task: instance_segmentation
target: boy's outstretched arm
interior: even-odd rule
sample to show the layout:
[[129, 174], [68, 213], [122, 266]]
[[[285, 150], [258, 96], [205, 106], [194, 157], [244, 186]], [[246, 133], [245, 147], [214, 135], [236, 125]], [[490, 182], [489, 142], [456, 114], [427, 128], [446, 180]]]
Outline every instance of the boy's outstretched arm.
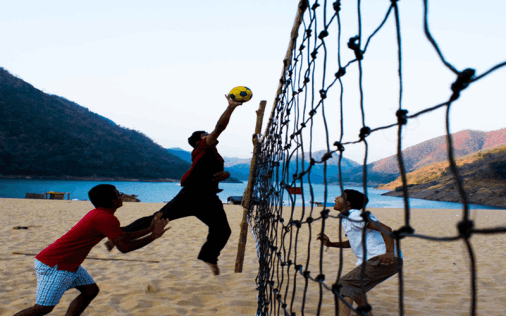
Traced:
[[236, 107], [241, 105], [242, 103], [231, 100], [226, 94], [225, 96], [227, 99], [229, 104], [227, 108], [221, 116], [218, 121], [216, 125], [214, 130], [207, 136], [206, 141], [206, 146], [211, 146], [216, 145], [219, 135], [225, 130], [228, 125], [231, 116]]
[[343, 242], [331, 242], [326, 234], [319, 234], [317, 238], [317, 240], [319, 240], [323, 239], [323, 242], [326, 247], [346, 248], [351, 248], [349, 241], [347, 240]]
[[120, 237], [113, 239], [112, 242], [118, 249], [121, 253], [127, 253], [141, 248], [150, 243], [156, 239], [160, 237], [171, 227], [165, 228], [169, 221], [168, 219], [161, 219], [162, 214], [158, 212], [155, 216], [149, 229], [147, 230], [151, 230], [151, 234], [143, 238], [133, 240], [131, 236], [145, 231], [141, 231], [129, 234], [126, 234]]
[[[380, 262], [386, 264], [392, 264], [395, 262], [394, 243], [394, 239], [390, 237], [388, 233], [392, 233], [392, 229], [388, 226], [378, 221], [374, 222], [368, 222], [367, 228], [378, 231], [380, 232], [384, 240], [386, 249], [386, 253], [379, 257]], [[383, 229], [378, 228], [379, 225]]]

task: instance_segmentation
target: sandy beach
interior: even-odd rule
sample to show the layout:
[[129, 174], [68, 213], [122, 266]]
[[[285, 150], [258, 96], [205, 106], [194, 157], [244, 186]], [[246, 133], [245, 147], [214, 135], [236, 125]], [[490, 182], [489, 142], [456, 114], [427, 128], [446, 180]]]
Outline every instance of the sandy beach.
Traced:
[[[226, 205], [225, 209], [232, 229], [231, 239], [221, 254], [219, 263], [223, 274], [212, 276], [209, 267], [196, 259], [198, 252], [206, 237], [207, 227], [193, 217], [181, 219], [170, 223], [171, 229], [160, 239], [146, 247], [128, 254], [122, 254], [115, 249], [109, 254], [101, 243], [94, 248], [83, 264], [100, 288], [100, 293], [83, 315], [137, 315], [141, 316], [176, 315], [255, 315], [257, 308], [257, 293], [255, 281], [258, 265], [254, 240], [249, 233], [243, 273], [233, 273], [242, 211], [242, 206]], [[0, 261], [0, 316], [9, 316], [35, 303], [36, 277], [33, 265], [34, 256], [13, 253], [36, 254], [63, 234], [93, 208], [90, 202], [16, 199], [0, 199], [1, 228]], [[413, 238], [402, 239], [402, 249], [404, 256], [404, 293], [405, 315], [470, 315], [470, 273], [468, 255], [463, 241], [437, 242]], [[476, 257], [478, 276], [478, 315], [506, 315], [506, 260], [506, 234], [474, 235], [471, 240]], [[456, 224], [462, 219], [461, 210], [414, 209], [411, 215], [411, 222], [416, 233], [434, 236], [453, 236], [457, 234]], [[398, 315], [398, 277], [394, 276], [369, 292], [368, 297], [375, 315]], [[124, 225], [139, 217], [151, 214], [161, 207], [162, 203], [126, 203], [115, 214]], [[505, 210], [472, 210], [471, 215], [477, 228], [506, 226]], [[337, 276], [339, 257], [339, 249], [332, 248], [324, 252], [323, 267], [327, 284], [331, 285]], [[378, 209], [368, 209], [391, 228], [397, 229], [404, 224], [404, 211], [399, 209]], [[318, 284], [308, 286], [305, 314], [314, 316], [319, 295]], [[308, 270], [314, 278], [319, 268], [319, 244], [312, 241], [310, 249], [311, 256]], [[50, 315], [64, 315], [69, 304], [77, 294], [78, 290], [69, 290], [63, 297], [60, 303]], [[321, 315], [333, 315], [334, 307], [333, 296], [324, 290]], [[302, 260], [308, 253], [307, 246], [303, 249], [309, 235], [308, 228], [300, 229], [298, 260]], [[356, 259], [351, 250], [344, 250], [343, 274], [354, 268]], [[331, 219], [327, 221], [326, 232], [332, 241], [337, 241], [337, 220]], [[320, 222], [314, 222], [312, 232], [313, 240], [320, 229]], [[293, 311], [300, 315], [300, 299], [296, 298]], [[301, 293], [305, 280], [299, 276], [297, 292]], [[32, 226], [27, 229], [12, 229], [16, 226]], [[314, 209], [318, 215], [322, 207]], [[92, 258], [125, 260], [99, 260]]]

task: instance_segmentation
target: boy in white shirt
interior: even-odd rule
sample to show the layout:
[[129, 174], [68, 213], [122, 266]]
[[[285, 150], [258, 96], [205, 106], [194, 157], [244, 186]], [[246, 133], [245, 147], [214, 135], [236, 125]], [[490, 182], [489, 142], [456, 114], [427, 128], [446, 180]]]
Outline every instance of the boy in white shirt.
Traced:
[[[323, 239], [324, 245], [328, 247], [347, 248], [351, 248], [358, 260], [354, 269], [347, 274], [341, 277], [338, 283], [341, 285], [340, 293], [351, 306], [355, 302], [359, 307], [365, 305], [365, 294], [375, 286], [398, 272], [401, 268], [403, 264], [402, 254], [398, 257], [394, 239], [393, 239], [382, 230], [391, 233], [392, 229], [382, 223], [373, 215], [368, 212], [370, 220], [367, 224], [366, 235], [366, 246], [364, 284], [364, 290], [362, 290], [360, 279], [364, 259], [362, 238], [364, 223], [360, 210], [367, 204], [368, 200], [365, 195], [355, 190], [344, 190], [343, 195], [335, 198], [335, 202], [334, 209], [345, 215], [349, 212], [347, 216], [342, 218], [342, 225], [348, 240], [341, 242], [331, 242], [325, 234], [319, 235], [318, 240]], [[350, 309], [342, 302], [339, 306], [339, 315], [350, 316]], [[372, 315], [371, 311], [367, 314]]]

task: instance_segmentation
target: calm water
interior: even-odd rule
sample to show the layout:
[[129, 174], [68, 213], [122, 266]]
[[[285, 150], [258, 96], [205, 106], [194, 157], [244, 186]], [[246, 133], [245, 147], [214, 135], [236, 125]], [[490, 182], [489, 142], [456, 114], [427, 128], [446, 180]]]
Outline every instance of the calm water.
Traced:
[[[153, 203], [169, 201], [178, 193], [181, 188], [178, 183], [127, 182], [78, 181], [31, 180], [11, 179], [0, 179], [0, 198], [24, 198], [26, 193], [44, 193], [49, 191], [64, 192], [70, 192], [70, 199], [84, 200], [88, 200], [87, 192], [94, 186], [101, 183], [109, 183], [115, 185], [120, 192], [137, 195], [141, 202], [149, 202]], [[368, 194], [370, 201], [368, 207], [400, 208], [404, 208], [403, 199], [395, 197], [381, 196], [381, 194], [388, 191], [368, 188]], [[431, 208], [454, 209], [461, 209], [462, 207], [460, 203], [430, 201], [418, 199], [410, 199], [410, 208]], [[225, 190], [219, 194], [222, 201], [226, 203], [229, 196], [241, 196], [246, 188], [246, 183], [234, 184], [230, 183], [220, 184], [220, 187]], [[333, 200], [335, 196], [340, 195], [340, 188], [337, 186], [328, 186], [327, 205], [334, 205]], [[320, 202], [324, 201], [324, 185], [313, 185], [315, 201]], [[470, 205], [471, 209], [493, 209], [495, 207], [475, 205]], [[308, 187], [304, 188], [306, 205], [310, 200], [309, 190]], [[296, 205], [302, 205], [301, 197], [297, 195]], [[361, 187], [345, 187], [348, 188], [363, 191]], [[289, 201], [285, 195], [285, 205], [289, 205]]]

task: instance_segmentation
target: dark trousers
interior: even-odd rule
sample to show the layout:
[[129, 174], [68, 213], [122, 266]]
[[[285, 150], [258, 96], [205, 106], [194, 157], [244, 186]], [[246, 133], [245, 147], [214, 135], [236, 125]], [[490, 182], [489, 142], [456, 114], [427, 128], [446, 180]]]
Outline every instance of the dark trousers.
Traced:
[[[181, 218], [191, 216], [195, 216], [209, 227], [207, 240], [202, 247], [197, 259], [210, 263], [216, 264], [221, 251], [225, 246], [231, 234], [231, 230], [221, 201], [215, 193], [209, 193], [204, 190], [191, 189], [183, 187], [181, 191], [159, 211], [163, 213], [162, 218], [167, 218], [171, 221]], [[157, 212], [152, 215], [141, 218], [122, 228], [126, 232], [132, 232], [147, 229], [150, 225], [153, 218]]]

